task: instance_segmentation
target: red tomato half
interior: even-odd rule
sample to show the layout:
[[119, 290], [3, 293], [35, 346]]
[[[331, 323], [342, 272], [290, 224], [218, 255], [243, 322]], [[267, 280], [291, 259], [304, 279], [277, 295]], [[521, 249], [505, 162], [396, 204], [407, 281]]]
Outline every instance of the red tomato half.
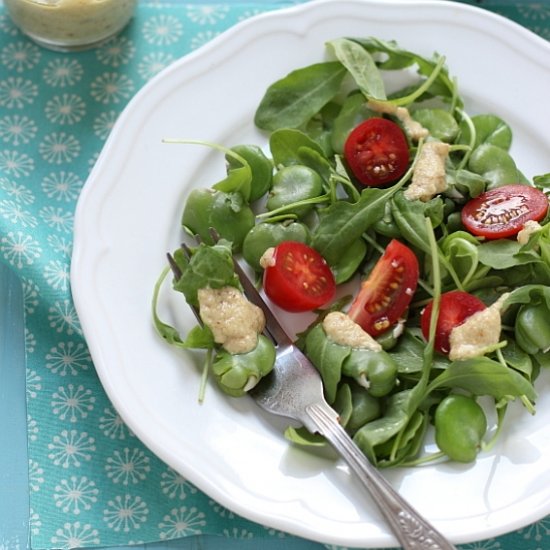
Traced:
[[366, 186], [382, 186], [398, 179], [407, 171], [409, 160], [409, 152], [407, 140], [403, 131], [398, 125], [390, 120], [378, 117], [374, 117], [366, 120], [353, 129], [346, 140], [344, 148], [344, 156], [353, 173], [360, 183]]
[[396, 240], [392, 240], [366, 280], [362, 283], [361, 288], [350, 308], [348, 315], [367, 332], [372, 336], [376, 336], [384, 332], [399, 320], [409, 305], [413, 295], [416, 290], [419, 274], [419, 267], [417, 258], [410, 248]]
[[291, 241], [284, 241], [275, 247], [272, 265], [268, 265], [264, 270], [263, 283], [266, 295], [277, 305], [286, 311], [295, 312], [309, 311], [322, 306], [329, 302], [335, 295], [336, 286], [333, 274], [325, 260], [317, 251], [302, 243]]
[[528, 220], [538, 221], [544, 217], [548, 210], [548, 198], [543, 192], [536, 188], [520, 184], [513, 184], [500, 187], [490, 190], [467, 202], [464, 206], [461, 213], [462, 223], [468, 231], [475, 235], [493, 239], [510, 237], [517, 234]]
[[[446, 354], [450, 351], [449, 337], [453, 328], [462, 324], [473, 314], [486, 308], [485, 304], [478, 298], [466, 292], [457, 290], [444, 293], [441, 296], [439, 317], [437, 322], [434, 348], [441, 353]], [[429, 340], [429, 335], [430, 321], [434, 302], [430, 302], [421, 314], [421, 328], [425, 339]]]

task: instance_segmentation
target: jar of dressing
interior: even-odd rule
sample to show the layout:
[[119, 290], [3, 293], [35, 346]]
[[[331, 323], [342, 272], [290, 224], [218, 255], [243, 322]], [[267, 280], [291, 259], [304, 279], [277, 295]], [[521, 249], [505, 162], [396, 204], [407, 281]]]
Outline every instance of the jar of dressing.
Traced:
[[20, 29], [24, 33], [40, 45], [50, 49], [61, 51], [74, 51], [91, 48], [100, 44], [122, 30], [130, 20], [138, 0], [4, 0], [5, 5], [12, 20]]

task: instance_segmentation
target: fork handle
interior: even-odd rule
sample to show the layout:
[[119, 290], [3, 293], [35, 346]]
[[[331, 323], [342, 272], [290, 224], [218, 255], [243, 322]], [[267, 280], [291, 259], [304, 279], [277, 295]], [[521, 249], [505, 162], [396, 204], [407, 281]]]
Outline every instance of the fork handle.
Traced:
[[319, 431], [331, 444], [346, 461], [373, 497], [391, 527], [394, 534], [402, 546], [404, 550], [456, 550], [455, 546], [448, 541], [407, 502], [401, 497], [370, 462], [340, 424], [334, 410], [324, 403], [316, 403], [308, 407], [307, 412], [311, 419], [317, 426]]

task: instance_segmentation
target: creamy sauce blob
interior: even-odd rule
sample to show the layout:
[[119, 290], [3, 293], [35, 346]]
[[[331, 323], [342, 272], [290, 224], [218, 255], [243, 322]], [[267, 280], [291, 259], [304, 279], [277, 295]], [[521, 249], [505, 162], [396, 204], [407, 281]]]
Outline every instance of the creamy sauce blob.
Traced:
[[223, 346], [229, 353], [236, 354], [246, 353], [253, 350], [257, 344], [258, 335], [263, 331], [265, 324], [265, 317], [261, 309], [247, 300], [240, 290], [234, 287], [229, 286], [217, 289], [205, 288], [198, 290], [198, 296], [200, 315], [203, 321], [212, 331], [215, 341]]
[[524, 227], [518, 232], [517, 236], [517, 240], [519, 244], [523, 245], [527, 244], [531, 235], [541, 230], [542, 226], [536, 221], [532, 220], [528, 220], [524, 225]]
[[404, 196], [410, 200], [420, 200], [426, 202], [438, 194], [445, 190], [447, 186], [445, 165], [450, 149], [449, 144], [438, 141], [426, 141], [421, 149], [413, 172], [411, 184], [404, 192]]
[[368, 349], [374, 351], [381, 351], [382, 346], [356, 323], [346, 314], [342, 312], [335, 311], [329, 313], [323, 320], [322, 325], [325, 332], [331, 341], [337, 344], [354, 348]]
[[413, 119], [406, 107], [397, 106], [389, 102], [380, 101], [370, 99], [367, 104], [370, 109], [382, 114], [387, 114], [395, 116], [403, 125], [404, 130], [411, 139], [416, 141], [428, 137], [429, 133], [427, 129], [422, 126], [419, 122]]
[[484, 355], [491, 347], [496, 345], [499, 341], [501, 330], [501, 311], [505, 300], [509, 294], [505, 293], [494, 303], [485, 309], [477, 312], [472, 315], [463, 323], [453, 328], [450, 334], [450, 347], [449, 358], [452, 360], [463, 360]]

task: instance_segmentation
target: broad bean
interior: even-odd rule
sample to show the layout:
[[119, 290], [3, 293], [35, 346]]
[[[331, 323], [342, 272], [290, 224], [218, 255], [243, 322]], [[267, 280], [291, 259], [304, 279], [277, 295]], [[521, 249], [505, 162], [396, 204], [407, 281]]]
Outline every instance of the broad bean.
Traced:
[[484, 411], [474, 398], [460, 394], [451, 394], [444, 398], [436, 408], [435, 417], [435, 437], [437, 446], [452, 460], [466, 463], [474, 461], [481, 447], [482, 440], [487, 430], [487, 421]]
[[[232, 147], [231, 150], [238, 154], [249, 164], [252, 174], [252, 179], [250, 183], [250, 191], [249, 202], [253, 202], [257, 200], [267, 193], [271, 186], [273, 174], [273, 163], [263, 152], [259, 146], [246, 144]], [[230, 155], [226, 155], [226, 159], [228, 166], [228, 171], [239, 168], [240, 164], [235, 158]]]
[[298, 203], [302, 201], [319, 197], [323, 192], [323, 183], [321, 178], [317, 172], [306, 166], [300, 165], [290, 165], [282, 168], [274, 175], [272, 188], [267, 201], [266, 206], [269, 211], [283, 209], [284, 213], [291, 215], [292, 214], [299, 218], [305, 216], [314, 206], [314, 204], [303, 204], [293, 207], [294, 203]]
[[420, 108], [412, 112], [412, 117], [431, 133], [429, 134], [434, 138], [449, 143], [453, 142], [459, 131], [459, 126], [454, 117], [446, 110], [439, 108]]
[[361, 238], [355, 241], [345, 250], [337, 263], [331, 266], [331, 269], [334, 275], [336, 284], [340, 284], [347, 281], [355, 274], [365, 257], [367, 250], [367, 246], [364, 240]]
[[[510, 147], [512, 140], [512, 132], [509, 126], [500, 117], [490, 114], [481, 114], [471, 117], [471, 121], [474, 127], [475, 135], [473, 146], [475, 148], [484, 143], [496, 146], [507, 151]], [[465, 144], [469, 144], [471, 139], [471, 132], [467, 123], [464, 120], [460, 125], [460, 135], [459, 142]]]
[[255, 222], [255, 215], [239, 193], [230, 193], [209, 189], [195, 189], [190, 194], [186, 202], [180, 223], [191, 233], [200, 237], [202, 241], [208, 244], [213, 244], [210, 229], [214, 228], [222, 238], [232, 242], [234, 251], [240, 250], [244, 238]]
[[515, 336], [517, 344], [525, 351], [532, 355], [542, 352], [543, 353], [550, 351], [550, 309], [546, 303], [542, 302], [538, 304], [528, 304], [521, 306], [518, 312], [515, 323]]
[[391, 357], [391, 355], [384, 351], [374, 351], [363, 348], [351, 348], [350, 353], [342, 365], [342, 374], [352, 378], [357, 381], [360, 385], [366, 388], [369, 394], [376, 397], [380, 397], [388, 394], [395, 386], [397, 374], [397, 366]]
[[506, 150], [489, 143], [484, 143], [475, 149], [469, 158], [468, 167], [471, 171], [480, 175], [488, 181], [487, 189], [491, 189], [505, 185], [515, 183], [522, 183], [526, 181], [525, 178], [518, 169], [515, 162]]
[[306, 225], [301, 223], [287, 220], [288, 221], [277, 223], [260, 223], [254, 226], [247, 234], [243, 241], [242, 250], [243, 257], [254, 270], [259, 272], [263, 270], [260, 261], [261, 257], [268, 248], [273, 247], [284, 241], [296, 241], [308, 244], [310, 239], [309, 230]]
[[275, 349], [273, 343], [265, 336], [259, 334], [257, 346], [249, 352], [241, 354], [232, 354], [222, 349], [217, 354], [211, 367], [217, 382], [222, 390], [231, 396], [238, 397], [243, 395], [254, 386], [260, 379], [271, 371], [275, 362]]

